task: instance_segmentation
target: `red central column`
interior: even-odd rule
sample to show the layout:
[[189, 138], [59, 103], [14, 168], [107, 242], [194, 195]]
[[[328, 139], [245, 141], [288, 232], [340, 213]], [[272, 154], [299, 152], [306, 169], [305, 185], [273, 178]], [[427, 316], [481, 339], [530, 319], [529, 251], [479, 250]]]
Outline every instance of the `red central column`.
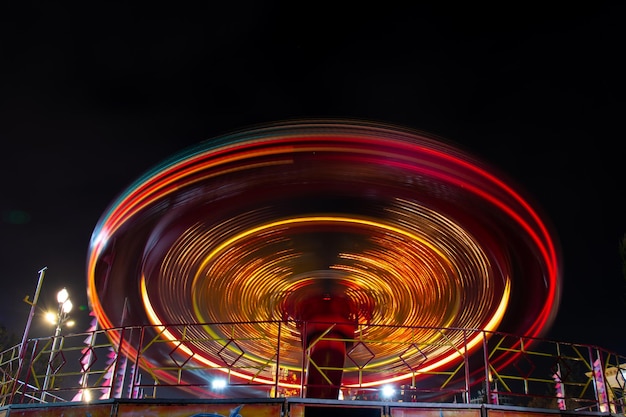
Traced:
[[320, 297], [312, 297], [304, 301], [300, 308], [300, 318], [303, 322], [303, 345], [309, 352], [309, 363], [307, 364], [306, 393], [306, 398], [337, 399], [339, 394], [347, 348], [347, 339], [353, 339], [357, 327], [350, 301], [343, 297], [335, 297], [328, 295]]

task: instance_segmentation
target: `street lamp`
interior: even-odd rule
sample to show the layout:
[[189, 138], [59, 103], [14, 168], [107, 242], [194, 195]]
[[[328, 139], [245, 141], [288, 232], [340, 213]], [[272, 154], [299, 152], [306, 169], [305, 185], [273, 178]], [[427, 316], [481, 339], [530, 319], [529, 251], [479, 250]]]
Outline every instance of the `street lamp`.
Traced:
[[58, 310], [57, 313], [47, 313], [46, 317], [51, 323], [56, 325], [51, 351], [42, 388], [42, 401], [44, 401], [49, 387], [52, 370], [53, 362], [56, 353], [59, 349], [59, 344], [61, 341], [61, 331], [63, 325], [71, 326], [75, 323], [69, 319], [69, 314], [73, 306], [66, 288], [64, 288], [57, 293]]

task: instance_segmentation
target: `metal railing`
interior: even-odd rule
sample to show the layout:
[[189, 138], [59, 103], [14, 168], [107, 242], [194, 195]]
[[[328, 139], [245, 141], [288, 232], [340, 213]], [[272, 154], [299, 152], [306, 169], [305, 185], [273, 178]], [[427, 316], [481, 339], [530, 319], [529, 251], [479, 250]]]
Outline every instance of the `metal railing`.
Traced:
[[[441, 403], [496, 404], [559, 410], [624, 413], [626, 357], [594, 346], [523, 337], [472, 329], [438, 329], [438, 337], [420, 341], [420, 328], [399, 326], [372, 333], [389, 335], [380, 339], [369, 339], [367, 329], [358, 329], [354, 338], [341, 339], [347, 346], [344, 368], [326, 368], [312, 361], [309, 348], [298, 342], [292, 326], [279, 322], [262, 322], [183, 324], [160, 326], [133, 326], [66, 335], [55, 345], [53, 337], [29, 339], [23, 351], [20, 344], [0, 353], [0, 406], [12, 404], [72, 402], [114, 398], [255, 398], [306, 397], [306, 375], [311, 366], [316, 366], [320, 372], [342, 371], [339, 399], [347, 401], [361, 400]], [[272, 329], [268, 338], [251, 337], [250, 326]], [[383, 387], [389, 385], [396, 389], [389, 398], [383, 396]], [[212, 384], [220, 376], [226, 386], [216, 387]], [[323, 333], [316, 341], [326, 340]], [[27, 352], [21, 361], [20, 352]]]

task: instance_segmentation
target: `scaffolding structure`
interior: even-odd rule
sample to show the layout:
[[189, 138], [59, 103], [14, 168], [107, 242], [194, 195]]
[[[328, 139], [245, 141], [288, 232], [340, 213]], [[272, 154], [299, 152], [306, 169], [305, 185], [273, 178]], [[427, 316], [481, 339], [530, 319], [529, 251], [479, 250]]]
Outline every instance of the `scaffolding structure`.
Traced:
[[[243, 349], [245, 332], [238, 331], [251, 323], [220, 323], [233, 329], [229, 337], [194, 339], [193, 327], [212, 326], [217, 323], [164, 325], [162, 326], [138, 326], [94, 330], [89, 332], [66, 335], [56, 343], [54, 337], [28, 339], [25, 346], [17, 345], [0, 353], [0, 406], [15, 404], [69, 403], [117, 399], [144, 400], [274, 398], [306, 399], [306, 374], [313, 364], [307, 348], [301, 348], [301, 360], [295, 364], [280, 352], [284, 349], [284, 340], [258, 340], [272, 353], [266, 358], [252, 357]], [[482, 345], [469, 356], [467, 346], [453, 344], [445, 337], [449, 329], [441, 328], [439, 339], [421, 342], [409, 337], [404, 340], [366, 340], [359, 338], [344, 341], [349, 346], [342, 372], [347, 376], [339, 389], [339, 400], [346, 402], [378, 401], [412, 403], [469, 404], [505, 405], [575, 412], [594, 412], [624, 414], [624, 395], [626, 368], [626, 357], [598, 347], [465, 329], [467, 340], [475, 340], [479, 335]], [[218, 360], [210, 364], [195, 361], [194, 349], [214, 345]], [[376, 348], [391, 344], [397, 355], [380, 362], [375, 356]], [[428, 352], [434, 352], [454, 349], [458, 356], [446, 363]], [[164, 332], [181, 336], [175, 340], [162, 338]], [[415, 334], [416, 328], [402, 328], [404, 334]], [[285, 323], [277, 321], [263, 323], [280, 327]], [[224, 382], [219, 387], [214, 384], [218, 379]], [[323, 373], [338, 369], [319, 369]], [[20, 351], [26, 353], [20, 362]]]

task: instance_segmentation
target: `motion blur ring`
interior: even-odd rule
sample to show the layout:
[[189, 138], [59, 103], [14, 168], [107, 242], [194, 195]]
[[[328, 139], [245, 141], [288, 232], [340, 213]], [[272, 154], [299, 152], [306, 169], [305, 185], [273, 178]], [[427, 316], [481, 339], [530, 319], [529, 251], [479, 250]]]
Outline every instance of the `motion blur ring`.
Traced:
[[[464, 344], [464, 328], [507, 332], [530, 337], [540, 336], [550, 327], [558, 307], [561, 281], [558, 243], [549, 226], [518, 188], [509, 185], [502, 174], [441, 138], [396, 126], [352, 121], [309, 120], [268, 125], [219, 137], [186, 150], [148, 172], [120, 194], [103, 215], [94, 230], [88, 256], [88, 296], [101, 327], [178, 323], [203, 323], [202, 331], [213, 337], [228, 332], [218, 323], [244, 323], [251, 342], [237, 342], [251, 364], [272, 362], [271, 353], [254, 340], [279, 337], [270, 321], [279, 320], [288, 327], [281, 359], [296, 366], [301, 360], [302, 340], [307, 338], [300, 322], [326, 319], [353, 323], [356, 335], [377, 340], [394, 340], [406, 326], [414, 326], [420, 341], [439, 337], [444, 327], [447, 339]], [[374, 349], [375, 361], [383, 365], [395, 352], [391, 343]], [[220, 360], [210, 348], [193, 353], [210, 364]], [[425, 354], [452, 355], [452, 350], [432, 351]]]

